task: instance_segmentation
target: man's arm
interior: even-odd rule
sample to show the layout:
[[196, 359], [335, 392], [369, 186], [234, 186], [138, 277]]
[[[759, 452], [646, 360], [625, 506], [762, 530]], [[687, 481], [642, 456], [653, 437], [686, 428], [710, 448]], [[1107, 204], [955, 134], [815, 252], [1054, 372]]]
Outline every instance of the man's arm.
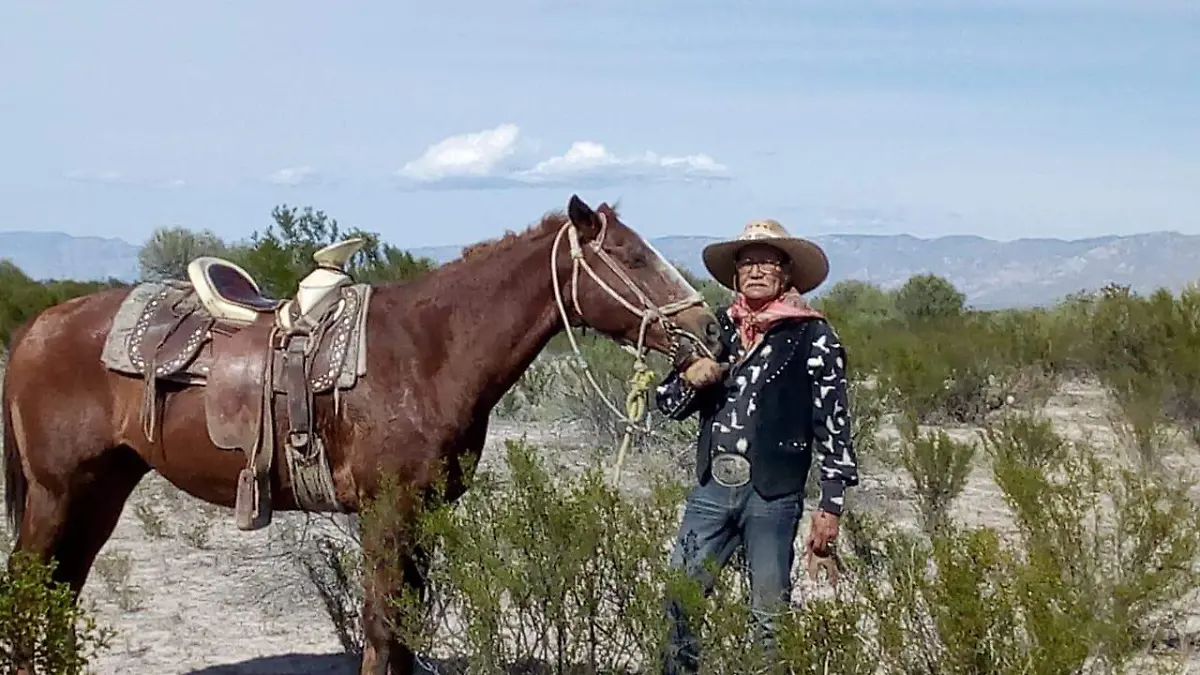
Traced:
[[817, 455], [820, 480], [820, 510], [838, 516], [842, 513], [845, 488], [858, 485], [857, 457], [852, 444], [846, 360], [845, 350], [835, 330], [826, 322], [820, 320], [815, 328], [807, 365], [812, 378], [814, 440], [813, 447]]

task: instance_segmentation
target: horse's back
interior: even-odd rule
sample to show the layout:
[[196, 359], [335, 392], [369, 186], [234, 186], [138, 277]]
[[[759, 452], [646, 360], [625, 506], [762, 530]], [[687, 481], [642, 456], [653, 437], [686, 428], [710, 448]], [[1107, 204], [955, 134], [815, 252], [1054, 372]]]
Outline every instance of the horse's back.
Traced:
[[45, 309], [27, 321], [12, 335], [4, 377], [4, 399], [11, 400], [17, 396], [29, 396], [39, 390], [52, 397], [68, 391], [96, 391], [94, 385], [104, 385], [108, 379], [101, 356], [115, 312], [129, 292], [129, 288], [114, 288], [72, 298]]
[[23, 324], [10, 341], [10, 365], [18, 360], [52, 358], [64, 364], [78, 364], [77, 358], [98, 357], [110, 330], [115, 313], [131, 289], [127, 287], [118, 287], [71, 298], [42, 310]]
[[130, 289], [116, 288], [72, 298], [39, 312], [14, 334], [4, 379], [4, 404], [32, 478], [46, 485], [68, 479], [65, 473], [78, 462], [111, 446], [114, 435], [112, 412], [114, 408], [111, 380], [100, 358], [113, 315]]

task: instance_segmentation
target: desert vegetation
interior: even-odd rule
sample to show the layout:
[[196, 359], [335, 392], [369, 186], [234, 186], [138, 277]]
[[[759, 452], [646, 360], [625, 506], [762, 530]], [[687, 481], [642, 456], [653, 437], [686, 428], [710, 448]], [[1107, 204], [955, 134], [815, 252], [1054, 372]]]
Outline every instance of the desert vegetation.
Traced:
[[[782, 627], [781, 655], [796, 673], [1032, 674], [1185, 672], [1200, 608], [1200, 496], [1194, 474], [1200, 457], [1200, 289], [1138, 295], [1116, 286], [1079, 293], [1052, 307], [978, 311], [945, 279], [919, 274], [897, 289], [848, 280], [826, 287], [816, 300], [848, 346], [855, 434], [864, 483], [850, 492], [838, 550], [843, 570], [837, 585], [807, 579], [798, 561], [793, 607]], [[667, 588], [684, 594], [700, 621], [706, 673], [769, 672], [749, 640], [745, 575], [735, 561], [709, 598], [666, 568], [667, 552], [693, 472], [694, 421], [673, 423], [650, 411], [650, 433], [637, 433], [620, 485], [611, 480], [614, 451], [626, 429], [581, 377], [564, 340], [555, 340], [493, 412], [493, 438], [465, 498], [430, 510], [411, 537], [434, 550], [426, 598], [396, 597], [402, 628], [430, 671], [445, 673], [653, 673], [667, 633], [661, 602]], [[229, 512], [202, 504], [151, 475], [127, 507], [117, 534], [102, 553], [79, 607], [69, 606], [61, 589], [40, 589], [44, 568], [17, 558], [0, 585], [0, 659], [34, 652], [55, 672], [161, 672], [249, 661], [264, 654], [341, 649], [347, 674], [362, 640], [358, 620], [363, 565], [360, 542], [388, 524], [390, 513], [370, 506], [354, 518], [296, 514], [278, 518], [265, 533], [238, 533]], [[180, 276], [190, 256], [211, 251], [239, 260], [274, 293], [287, 294], [317, 246], [345, 235], [321, 212], [279, 207], [266, 231], [234, 246], [206, 233], [164, 229], [148, 242], [141, 258], [144, 277]], [[34, 281], [0, 262], [0, 338], [43, 307], [100, 285]], [[588, 365], [612, 401], [624, 402], [631, 365], [629, 355], [594, 335], [581, 341]], [[433, 267], [370, 235], [359, 278], [401, 282]], [[294, 619], [273, 643], [243, 618], [267, 605]], [[270, 672], [324, 672], [306, 655]], [[725, 301], [723, 289], [694, 279], [713, 304]], [[254, 635], [262, 646], [214, 657]], [[193, 637], [190, 649], [154, 657]], [[667, 363], [654, 356], [649, 365], [661, 376]]]

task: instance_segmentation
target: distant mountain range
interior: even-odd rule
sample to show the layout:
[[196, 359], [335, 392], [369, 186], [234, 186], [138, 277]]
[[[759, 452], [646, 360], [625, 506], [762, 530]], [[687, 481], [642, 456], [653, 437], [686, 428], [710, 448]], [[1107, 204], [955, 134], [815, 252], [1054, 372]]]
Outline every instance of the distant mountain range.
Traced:
[[[831, 279], [822, 289], [839, 280], [849, 278], [873, 282], [887, 288], [898, 286], [914, 274], [931, 273], [946, 277], [967, 295], [969, 304], [979, 308], [1045, 305], [1076, 291], [1097, 289], [1109, 283], [1125, 284], [1142, 293], [1164, 286], [1174, 291], [1200, 278], [1200, 236], [1158, 232], [1126, 236], [1106, 236], [1079, 240], [1029, 239], [1001, 242], [974, 236], [952, 236], [924, 239], [906, 235], [827, 235], [813, 238], [826, 249], [831, 261]], [[63, 278], [87, 280], [113, 277], [128, 281], [138, 278], [137, 245], [116, 238], [78, 237], [61, 233], [0, 232], [0, 259], [9, 258], [31, 276], [38, 279]], [[699, 252], [715, 238], [694, 236], [666, 236], [651, 242], [667, 257], [699, 275], [705, 275]], [[444, 262], [460, 255], [460, 246], [413, 248], [411, 253]]]

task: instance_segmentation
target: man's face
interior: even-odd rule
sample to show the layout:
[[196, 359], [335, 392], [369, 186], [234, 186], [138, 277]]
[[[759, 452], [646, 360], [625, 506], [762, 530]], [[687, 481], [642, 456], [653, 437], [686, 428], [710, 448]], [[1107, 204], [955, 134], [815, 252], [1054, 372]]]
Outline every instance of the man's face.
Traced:
[[785, 289], [788, 281], [782, 264], [784, 257], [779, 250], [765, 244], [752, 244], [740, 249], [737, 260], [737, 273], [738, 289], [749, 301], [769, 301], [781, 295]]

